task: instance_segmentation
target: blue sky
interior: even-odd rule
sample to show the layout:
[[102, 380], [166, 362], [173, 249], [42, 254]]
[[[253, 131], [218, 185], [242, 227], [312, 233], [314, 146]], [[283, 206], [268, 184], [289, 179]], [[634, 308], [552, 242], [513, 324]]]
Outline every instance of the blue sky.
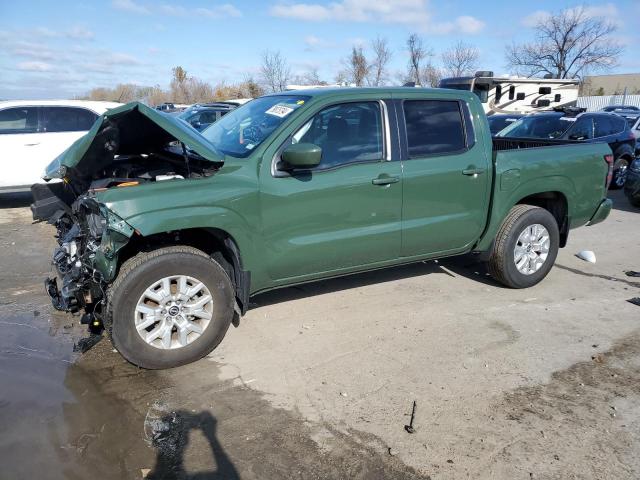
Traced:
[[[294, 73], [303, 73], [310, 67], [318, 68], [322, 77], [331, 82], [353, 44], [365, 45], [378, 35], [387, 38], [393, 51], [392, 76], [406, 68], [407, 56], [404, 43], [411, 32], [419, 33], [427, 45], [438, 53], [461, 39], [480, 49], [480, 68], [508, 74], [504, 59], [505, 44], [531, 39], [533, 20], [546, 12], [579, 5], [583, 2], [541, 0], [526, 2], [499, 0], [480, 2], [476, 0], [400, 0], [385, 2], [378, 0], [337, 0], [330, 2], [315, 0], [214, 1], [208, 0], [177, 1], [123, 0], [80, 2], [76, 0], [0, 2], [0, 98], [62, 98], [82, 94], [94, 87], [129, 82], [138, 84], [168, 86], [172, 66], [181, 65], [192, 75], [210, 82], [236, 82], [248, 74], [257, 75], [261, 54], [265, 49], [280, 50], [290, 64]], [[627, 48], [614, 72], [625, 73], [640, 72], [640, 0], [618, 0], [609, 2], [587, 2], [591, 14], [605, 17], [619, 26], [615, 37]]]

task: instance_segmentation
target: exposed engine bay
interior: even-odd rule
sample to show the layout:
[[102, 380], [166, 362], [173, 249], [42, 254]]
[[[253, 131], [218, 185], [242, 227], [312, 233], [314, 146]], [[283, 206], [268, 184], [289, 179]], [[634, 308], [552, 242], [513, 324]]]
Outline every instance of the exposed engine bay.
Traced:
[[[76, 144], [52, 163], [62, 180], [32, 186], [34, 201], [31, 207], [34, 220], [48, 222], [56, 228], [58, 246], [53, 253], [52, 262], [56, 273], [44, 282], [55, 309], [71, 312], [85, 311], [81, 321], [98, 330], [102, 329], [106, 305], [106, 289], [117, 273], [118, 253], [128, 243], [135, 232], [127, 223], [99, 201], [100, 192], [112, 189], [132, 188], [151, 183], [178, 182], [209, 177], [215, 174], [222, 164], [203, 157], [153, 122], [134, 109], [119, 116], [115, 120], [105, 117], [93, 137], [87, 136], [86, 142], [91, 141], [80, 156]], [[76, 163], [73, 167], [65, 167], [65, 157], [75, 155]]]

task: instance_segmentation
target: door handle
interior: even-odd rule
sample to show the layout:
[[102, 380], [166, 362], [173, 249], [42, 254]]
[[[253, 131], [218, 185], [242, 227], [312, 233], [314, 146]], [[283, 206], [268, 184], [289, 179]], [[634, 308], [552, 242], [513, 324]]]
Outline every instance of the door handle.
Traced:
[[466, 169], [462, 170], [463, 175], [472, 176], [476, 176], [485, 172], [485, 168], [476, 168], [471, 166]]
[[35, 143], [28, 143], [23, 146], [35, 146], [39, 145], [39, 142]]
[[378, 177], [373, 179], [372, 182], [373, 185], [377, 185], [381, 186], [388, 185], [399, 182], [400, 178], [399, 176], [391, 176], [384, 174], [383, 174]]

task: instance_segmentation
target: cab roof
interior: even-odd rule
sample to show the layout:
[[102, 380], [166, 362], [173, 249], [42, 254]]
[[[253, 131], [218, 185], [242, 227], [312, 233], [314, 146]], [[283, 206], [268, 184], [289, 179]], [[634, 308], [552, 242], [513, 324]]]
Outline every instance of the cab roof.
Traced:
[[458, 97], [467, 99], [470, 98], [477, 98], [471, 91], [441, 88], [408, 87], [398, 86], [396, 87], [340, 87], [292, 90], [279, 92], [268, 94], [268, 96], [290, 96], [294, 95], [307, 96], [318, 98], [337, 96], [344, 96], [369, 94], [378, 95], [388, 93], [400, 95], [421, 93], [427, 95], [434, 96], [438, 96], [442, 94], [450, 94], [455, 93]]

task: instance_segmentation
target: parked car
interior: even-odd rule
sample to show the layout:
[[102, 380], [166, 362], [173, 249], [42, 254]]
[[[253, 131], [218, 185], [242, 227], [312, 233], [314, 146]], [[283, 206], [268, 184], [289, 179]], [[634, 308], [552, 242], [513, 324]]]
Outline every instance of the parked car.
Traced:
[[168, 113], [177, 111], [176, 107], [173, 103], [167, 102], [162, 103], [162, 104], [155, 106], [155, 109], [163, 112]]
[[176, 116], [184, 121], [200, 132], [235, 108], [237, 108], [236, 104], [225, 102], [215, 102], [217, 103], [197, 104], [189, 108]]
[[601, 111], [608, 112], [614, 112], [618, 111], [629, 110], [640, 111], [640, 108], [636, 106], [628, 105], [611, 105], [603, 108]]
[[631, 131], [636, 138], [636, 146], [638, 146], [638, 141], [640, 138], [640, 110], [622, 110], [618, 111], [615, 111], [616, 114], [624, 118], [627, 122]]
[[626, 180], [624, 191], [631, 204], [637, 207], [640, 207], [640, 155], [631, 164], [627, 176], [627, 182]]
[[538, 148], [539, 140], [492, 139], [480, 100], [470, 91], [395, 88], [304, 89], [265, 96], [232, 111], [200, 134], [181, 121], [134, 102], [111, 117], [108, 113], [99, 125], [50, 165], [47, 178], [66, 177], [67, 183], [52, 185], [48, 192], [38, 189], [32, 209], [35, 221], [47, 219], [57, 227], [59, 245], [52, 258], [63, 284], [51, 277], [46, 284], [55, 309], [84, 312], [84, 322], [107, 327], [116, 349], [133, 364], [148, 368], [169, 368], [202, 358], [221, 342], [229, 326], [248, 310], [250, 295], [281, 287], [368, 270], [472, 252], [487, 260], [493, 277], [511, 289], [536, 285], [547, 275], [573, 227], [598, 224], [607, 217], [613, 204], [606, 196], [614, 159], [607, 144], [569, 144], [565, 141], [546, 141], [554, 145]]
[[491, 134], [494, 135], [524, 116], [521, 114], [494, 114], [487, 117]]
[[574, 108], [567, 108], [547, 112], [543, 112], [527, 115], [498, 133], [497, 137], [551, 139], [570, 140], [589, 143], [608, 143], [614, 155], [614, 170], [611, 188], [618, 189], [624, 186], [627, 170], [635, 155], [636, 140], [626, 121], [617, 114], [604, 112], [586, 112], [582, 109]]
[[0, 149], [4, 163], [3, 173], [0, 177], [0, 192], [28, 190], [33, 183], [41, 182], [44, 169], [49, 163], [89, 130], [99, 116], [109, 109], [121, 105], [113, 102], [63, 100], [59, 101], [0, 101]]
[[224, 104], [225, 103], [233, 104], [237, 106], [241, 106], [247, 103], [252, 100], [254, 100], [251, 98], [241, 98], [237, 99], [232, 99], [224, 100]]

